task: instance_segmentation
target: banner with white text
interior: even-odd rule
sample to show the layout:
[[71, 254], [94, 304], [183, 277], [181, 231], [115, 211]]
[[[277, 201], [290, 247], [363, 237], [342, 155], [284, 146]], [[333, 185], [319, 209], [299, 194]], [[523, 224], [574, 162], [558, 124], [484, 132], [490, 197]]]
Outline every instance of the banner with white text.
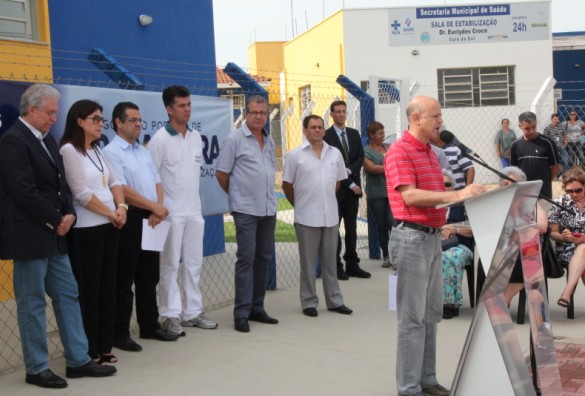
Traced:
[[511, 3], [475, 5], [423, 7], [411, 8], [396, 8], [389, 10], [389, 46], [469, 44], [520, 41], [547, 40], [551, 38], [550, 25], [550, 2], [535, 2], [533, 3]]

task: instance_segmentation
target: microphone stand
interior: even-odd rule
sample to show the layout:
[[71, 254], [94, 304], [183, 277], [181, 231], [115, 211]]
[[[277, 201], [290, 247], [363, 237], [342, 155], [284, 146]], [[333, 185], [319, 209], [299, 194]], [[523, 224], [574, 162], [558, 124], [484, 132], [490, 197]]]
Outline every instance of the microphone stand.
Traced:
[[[481, 165], [503, 179], [507, 180], [513, 183], [517, 183], [517, 181], [506, 175], [497, 170], [489, 165], [480, 157], [476, 154], [472, 155], [467, 152], [459, 147], [461, 151], [463, 156]], [[563, 206], [551, 199], [541, 194], [537, 197], [546, 201], [559, 208], [564, 211], [565, 211], [574, 216], [576, 213], [571, 209]]]

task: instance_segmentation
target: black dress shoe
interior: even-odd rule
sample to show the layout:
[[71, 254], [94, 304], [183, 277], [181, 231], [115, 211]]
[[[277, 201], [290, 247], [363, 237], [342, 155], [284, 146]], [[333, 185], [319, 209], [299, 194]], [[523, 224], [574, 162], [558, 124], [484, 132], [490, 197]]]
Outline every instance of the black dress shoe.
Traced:
[[278, 320], [275, 318], [271, 317], [264, 311], [256, 313], [254, 313], [250, 314], [248, 318], [249, 321], [254, 321], [267, 324], [277, 324]]
[[349, 278], [348, 274], [344, 271], [342, 270], [338, 270], [337, 272], [337, 276], [338, 280], [348, 280]]
[[370, 278], [372, 274], [366, 271], [365, 271], [358, 267], [358, 268], [355, 269], [350, 271], [347, 271], [347, 275], [350, 277], [365, 278], [363, 279]]
[[243, 332], [249, 332], [250, 330], [248, 319], [243, 317], [239, 317], [241, 318], [235, 318], [234, 323], [234, 328], [236, 331]]
[[106, 365], [101, 365], [92, 360], [84, 365], [77, 367], [66, 367], [66, 377], [69, 378], [94, 377], [103, 377], [110, 376], [117, 372], [117, 370], [115, 367]]
[[312, 307], [307, 308], [303, 309], [303, 314], [310, 317], [316, 317], [318, 316], [318, 312], [316, 308]]
[[154, 332], [152, 333], [142, 333], [140, 334], [140, 338], [145, 339], [151, 339], [168, 342], [169, 341], [176, 341], [179, 337], [179, 336], [165, 332], [161, 327]]
[[113, 343], [113, 346], [119, 349], [126, 351], [134, 352], [138, 352], [142, 350], [142, 346], [138, 344], [128, 336], [127, 337], [119, 339], [115, 339]]
[[34, 385], [45, 388], [66, 388], [68, 385], [66, 380], [54, 374], [50, 369], [45, 369], [47, 370], [42, 371], [35, 375], [31, 374], [26, 374], [25, 382]]
[[454, 310], [452, 307], [448, 306], [443, 306], [443, 310], [442, 319], [448, 320], [453, 318], [454, 316]]
[[338, 313], [348, 315], [352, 314], [353, 311], [351, 309], [344, 305], [341, 305], [341, 306], [334, 308], [330, 308], [327, 310], [332, 311], [333, 311]]

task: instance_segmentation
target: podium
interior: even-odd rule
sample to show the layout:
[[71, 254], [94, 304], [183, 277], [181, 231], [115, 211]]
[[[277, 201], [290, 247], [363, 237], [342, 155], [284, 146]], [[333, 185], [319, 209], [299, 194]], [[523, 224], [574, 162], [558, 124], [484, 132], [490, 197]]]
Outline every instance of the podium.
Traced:
[[512, 184], [463, 201], [465, 205], [486, 278], [462, 353], [451, 390], [451, 395], [465, 396], [496, 395], [537, 395], [516, 332], [503, 296], [518, 254], [522, 257], [522, 264], [530, 318], [531, 334], [541, 395], [562, 395], [562, 389], [555, 350], [542, 262], [538, 229], [533, 219], [536, 204], [542, 181], [532, 181]]

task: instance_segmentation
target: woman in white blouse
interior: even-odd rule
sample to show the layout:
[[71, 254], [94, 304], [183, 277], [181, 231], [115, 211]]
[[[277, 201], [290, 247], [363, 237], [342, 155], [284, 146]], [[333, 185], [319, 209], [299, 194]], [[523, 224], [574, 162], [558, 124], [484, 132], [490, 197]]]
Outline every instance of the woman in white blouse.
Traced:
[[80, 100], [73, 104], [68, 113], [60, 150], [65, 167], [66, 178], [74, 198], [74, 205], [77, 215], [77, 221], [68, 236], [69, 255], [79, 289], [79, 297], [85, 330], [89, 346], [89, 355], [100, 364], [106, 362], [115, 363], [118, 359], [111, 353], [115, 323], [116, 268], [119, 229], [125, 224], [127, 207], [125, 203], [122, 187], [115, 178], [99, 149], [98, 145], [104, 120], [101, 115], [102, 106], [92, 100]]

